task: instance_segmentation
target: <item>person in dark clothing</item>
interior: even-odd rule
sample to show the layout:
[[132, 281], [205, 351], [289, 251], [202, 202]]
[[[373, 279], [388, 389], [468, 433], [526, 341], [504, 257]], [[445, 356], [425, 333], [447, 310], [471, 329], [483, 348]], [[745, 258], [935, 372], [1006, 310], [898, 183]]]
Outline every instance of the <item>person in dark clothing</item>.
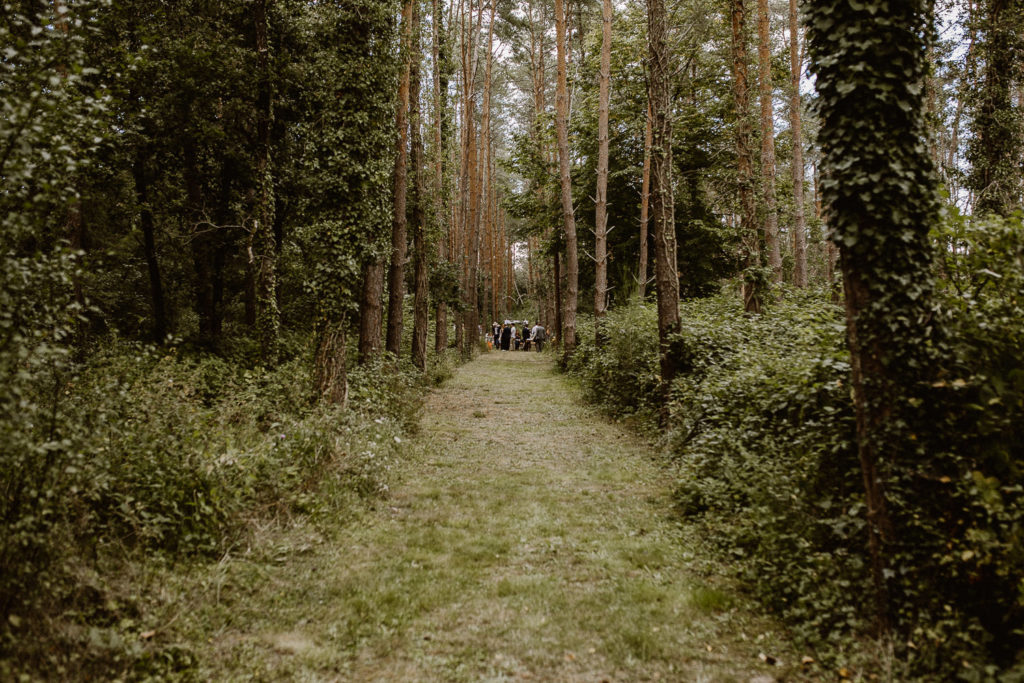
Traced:
[[522, 347], [524, 351], [529, 351], [531, 342], [531, 330], [528, 322], [524, 322], [522, 330]]
[[504, 325], [502, 329], [501, 336], [501, 349], [504, 351], [509, 351], [511, 343], [512, 336], [511, 327], [510, 325]]

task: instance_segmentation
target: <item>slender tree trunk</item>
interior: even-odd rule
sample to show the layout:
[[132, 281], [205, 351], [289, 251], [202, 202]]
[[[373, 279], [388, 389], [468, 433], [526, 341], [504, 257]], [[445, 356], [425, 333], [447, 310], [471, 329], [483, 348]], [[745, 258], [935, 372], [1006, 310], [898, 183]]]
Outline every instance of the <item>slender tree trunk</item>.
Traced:
[[[448, 73], [447, 68], [447, 49], [442, 49], [443, 11], [438, 0], [433, 0], [433, 19], [432, 48], [434, 72], [434, 103], [435, 117], [434, 128], [435, 158], [434, 199], [434, 223], [438, 231], [438, 261], [447, 261], [446, 239], [445, 239], [447, 220], [445, 208], [447, 203], [444, 193], [445, 185], [445, 165], [447, 106]], [[446, 301], [437, 301], [435, 313], [435, 353], [442, 354], [448, 347], [448, 310]]]
[[411, 32], [413, 45], [410, 76], [410, 120], [412, 155], [412, 169], [414, 180], [414, 195], [412, 211], [412, 220], [414, 251], [414, 319], [411, 355], [414, 365], [421, 370], [426, 369], [427, 340], [429, 320], [428, 301], [429, 287], [425, 216], [424, 205], [426, 201], [424, 154], [421, 130], [421, 117], [420, 96], [422, 55], [420, 49], [420, 12], [419, 3], [414, 3]]
[[188, 206], [188, 214], [191, 221], [189, 242], [195, 278], [193, 306], [198, 319], [198, 344], [211, 350], [216, 348], [219, 343], [215, 322], [216, 307], [213, 289], [212, 243], [211, 234], [213, 228], [203, 211], [204, 196], [194, 139], [190, 132], [185, 134], [182, 147], [183, 165], [183, 175]]
[[794, 193], [794, 211], [792, 243], [794, 261], [793, 284], [799, 288], [805, 288], [808, 284], [807, 275], [806, 231], [804, 209], [804, 168], [802, 122], [802, 100], [800, 90], [800, 84], [802, 72], [802, 54], [800, 48], [800, 30], [798, 18], [798, 0], [789, 0], [790, 55], [791, 59], [790, 106], [791, 131], [793, 142], [792, 172]]
[[664, 0], [648, 0], [649, 82], [649, 99], [652, 117], [651, 178], [651, 203], [655, 249], [655, 276], [657, 291], [661, 375], [663, 390], [667, 399], [667, 390], [677, 371], [676, 362], [669, 346], [669, 337], [680, 328], [679, 285], [674, 214], [674, 200], [672, 178], [672, 145], [673, 133], [672, 110], [672, 81], [674, 61], [669, 43], [668, 24]]
[[652, 117], [650, 103], [648, 103], [646, 114], [644, 158], [642, 180], [640, 231], [638, 282], [638, 299], [642, 302], [646, 297], [646, 287], [648, 280], [648, 242], [651, 164], [651, 153], [653, 142]]
[[611, 0], [603, 0], [602, 9], [602, 42], [599, 81], [599, 110], [598, 141], [599, 145], [597, 173], [595, 229], [595, 326], [596, 344], [600, 345], [602, 341], [601, 319], [606, 314], [608, 281], [607, 270], [607, 191], [609, 158], [609, 96], [612, 8]]
[[740, 201], [740, 227], [743, 244], [742, 262], [746, 272], [743, 287], [744, 309], [750, 313], [759, 313], [762, 308], [762, 292], [758, 273], [761, 263], [761, 253], [758, 234], [754, 193], [754, 178], [751, 145], [751, 132], [749, 102], [746, 25], [746, 10], [743, 0], [730, 0], [730, 8], [732, 32], [732, 62], [736, 125], [736, 143], [739, 197]]
[[277, 363], [279, 351], [278, 346], [280, 319], [277, 297], [277, 253], [273, 230], [274, 222], [274, 192], [270, 153], [270, 131], [274, 116], [270, 65], [269, 28], [269, 15], [273, 0], [256, 0], [254, 16], [256, 27], [257, 66], [259, 81], [257, 99], [257, 215], [255, 243], [259, 251], [259, 267], [257, 273], [257, 331], [264, 362], [272, 366]]
[[564, 329], [562, 343], [562, 352], [567, 356], [572, 354], [576, 345], [576, 318], [578, 294], [578, 251], [576, 229], [572, 199], [568, 137], [568, 115], [567, 60], [565, 0], [555, 0], [557, 55], [558, 64], [557, 70], [556, 131], [557, 135], [561, 190], [561, 201], [566, 244], [566, 264], [567, 286], [564, 316]]
[[404, 66], [399, 86], [396, 120], [397, 138], [397, 151], [394, 175], [394, 212], [392, 230], [391, 259], [388, 274], [388, 285], [389, 293], [386, 350], [398, 356], [401, 352], [405, 290], [405, 268], [407, 257], [407, 226], [408, 116], [410, 101], [410, 85], [412, 54], [411, 40], [413, 7], [416, 0], [405, 0], [402, 12], [402, 43]]
[[778, 217], [776, 195], [776, 168], [774, 131], [773, 87], [771, 69], [770, 22], [768, 0], [758, 0], [759, 72], [762, 144], [761, 153], [762, 197], [764, 216], [763, 231], [769, 266], [777, 283], [782, 281], [782, 262], [778, 231]]
[[139, 209], [140, 225], [143, 235], [143, 248], [150, 284], [150, 295], [153, 320], [153, 337], [156, 342], [163, 343], [170, 331], [156, 246], [154, 218], [148, 195], [149, 179], [146, 168], [146, 149], [138, 147], [133, 167], [136, 196]]

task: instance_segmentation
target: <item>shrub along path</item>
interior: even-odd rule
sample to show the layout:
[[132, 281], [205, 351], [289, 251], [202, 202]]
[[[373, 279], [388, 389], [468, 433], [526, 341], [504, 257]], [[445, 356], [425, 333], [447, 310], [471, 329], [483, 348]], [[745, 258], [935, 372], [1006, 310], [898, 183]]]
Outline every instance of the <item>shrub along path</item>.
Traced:
[[443, 681], [522, 680], [561, 681], [757, 681], [799, 677], [797, 659], [770, 621], [758, 616], [726, 581], [693, 568], [711, 566], [684, 543], [684, 533], [669, 519], [669, 491], [649, 450], [634, 437], [583, 407], [566, 380], [553, 372], [549, 354], [493, 352], [460, 369], [454, 378], [428, 398], [420, 430], [396, 467], [390, 498], [326, 537], [303, 544], [294, 538], [279, 540], [277, 563], [232, 561], [217, 584], [217, 601], [187, 616], [203, 676], [220, 680], [254, 676], [268, 680]]

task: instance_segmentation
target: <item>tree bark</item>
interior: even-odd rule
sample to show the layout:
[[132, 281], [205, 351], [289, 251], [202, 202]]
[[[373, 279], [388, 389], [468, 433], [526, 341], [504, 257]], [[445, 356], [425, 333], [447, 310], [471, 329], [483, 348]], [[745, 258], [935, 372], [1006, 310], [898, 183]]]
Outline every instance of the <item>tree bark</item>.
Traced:
[[422, 371], [426, 369], [427, 340], [429, 319], [428, 304], [429, 287], [425, 216], [424, 206], [426, 198], [423, 139], [421, 132], [420, 79], [422, 58], [420, 48], [420, 11], [418, 3], [414, 3], [412, 22], [412, 37], [413, 45], [410, 78], [410, 118], [412, 157], [412, 171], [414, 179], [414, 194], [412, 212], [412, 220], [414, 251], [414, 318], [411, 355], [413, 364]]
[[360, 301], [359, 340], [358, 354], [360, 363], [367, 363], [379, 354], [381, 350], [381, 335], [383, 320], [383, 298], [385, 269], [382, 258], [377, 258], [364, 265]]
[[638, 279], [638, 299], [642, 302], [646, 297], [646, 287], [648, 280], [648, 245], [651, 164], [651, 152], [653, 144], [652, 114], [649, 102], [646, 113], [644, 159], [642, 177], [640, 233]]
[[598, 159], [597, 170], [595, 233], [595, 343], [600, 346], [603, 336], [601, 325], [602, 319], [606, 312], [608, 283], [607, 268], [607, 193], [609, 158], [609, 96], [612, 7], [611, 0], [603, 0], [602, 9], [602, 42], [600, 62], [599, 87]]
[[680, 325], [679, 304], [679, 284], [674, 214], [674, 198], [672, 180], [672, 145], [673, 133], [672, 110], [672, 81], [674, 61], [669, 43], [668, 24], [664, 0], [648, 0], [649, 82], [649, 97], [652, 131], [651, 164], [651, 204], [655, 249], [655, 278], [657, 291], [660, 358], [662, 389], [666, 399], [669, 385], [677, 373], [677, 366], [669, 345], [671, 335], [677, 331]]
[[344, 407], [347, 403], [348, 393], [346, 358], [346, 329], [347, 321], [343, 318], [340, 322], [327, 325], [319, 331], [314, 366], [314, 388], [317, 395], [323, 401]]
[[259, 252], [257, 278], [257, 333], [264, 362], [272, 367], [277, 363], [279, 352], [279, 342], [280, 316], [277, 299], [277, 248], [273, 230], [274, 222], [274, 192], [270, 153], [270, 131], [274, 116], [270, 65], [269, 26], [268, 12], [271, 8], [273, 0], [257, 0], [254, 10], [256, 29], [257, 67], [259, 81], [257, 91], [257, 195], [258, 199], [255, 243]]
[[777, 283], [782, 281], [782, 262], [778, 231], [778, 218], [776, 194], [776, 165], [774, 135], [773, 87], [771, 67], [770, 22], [768, 0], [758, 0], [759, 74], [762, 143], [761, 154], [762, 196], [764, 216], [763, 231], [769, 266]]
[[388, 287], [389, 291], [387, 332], [385, 349], [396, 356], [401, 353], [405, 289], [405, 268], [407, 257], [407, 213], [408, 118], [410, 95], [410, 80], [412, 56], [411, 38], [413, 6], [416, 0], [405, 0], [402, 11], [402, 45], [404, 66], [400, 80], [396, 113], [397, 147], [394, 182], [391, 258], [388, 273]]
[[565, 356], [571, 355], [576, 347], [576, 318], [578, 298], [578, 248], [572, 196], [568, 134], [567, 44], [565, 0], [555, 0], [556, 39], [557, 43], [557, 75], [556, 130], [558, 150], [561, 191], [561, 202], [566, 245], [566, 273], [567, 279], [562, 351]]
[[146, 168], [146, 150], [139, 146], [136, 152], [133, 170], [137, 203], [139, 208], [140, 227], [143, 234], [144, 257], [146, 262], [150, 285], [150, 295], [153, 320], [152, 334], [156, 343], [164, 343], [169, 332], [169, 325], [160, 269], [156, 246], [154, 218], [148, 195], [149, 179]]
[[971, 170], [970, 185], [976, 196], [976, 214], [992, 213], [1007, 217], [1021, 208], [1022, 170], [1021, 158], [1024, 154], [1024, 131], [1021, 114], [1013, 105], [1012, 96], [1015, 72], [1019, 71], [1016, 56], [1020, 33], [1024, 30], [1024, 3], [1019, 0], [986, 0], [983, 4], [985, 14], [981, 45], [983, 69], [981, 85], [976, 94], [975, 129], [970, 151]]
[[750, 138], [751, 134], [748, 79], [746, 25], [746, 10], [743, 0], [730, 0], [732, 61], [734, 100], [736, 123], [736, 148], [738, 179], [738, 191], [740, 202], [740, 231], [743, 244], [741, 258], [745, 273], [743, 288], [744, 309], [749, 313], [759, 313], [762, 308], [762, 295], [758, 272], [761, 262], [761, 253], [756, 221], [756, 208], [754, 196], [754, 177]]
[[[435, 185], [434, 220], [439, 234], [438, 243], [438, 260], [443, 263], [448, 259], [445, 236], [447, 232], [445, 228], [448, 224], [446, 208], [448, 204], [444, 193], [445, 163], [447, 116], [447, 91], [449, 82], [447, 66], [448, 58], [446, 47], [442, 39], [443, 23], [442, 9], [438, 0], [433, 0], [433, 24], [432, 47], [434, 71], [434, 106], [435, 110], [434, 137], [436, 157], [435, 162]], [[442, 354], [448, 347], [448, 309], [447, 302], [437, 301], [435, 313], [435, 353]]]
[[799, 288], [807, 287], [807, 269], [806, 232], [804, 202], [804, 185], [805, 179], [803, 149], [802, 120], [802, 99], [800, 91], [800, 84], [802, 72], [802, 54], [800, 48], [800, 30], [798, 18], [798, 0], [789, 0], [790, 59], [791, 63], [790, 96], [790, 115], [793, 144], [792, 173], [794, 193], [794, 211], [792, 243], [794, 263], [793, 284]]

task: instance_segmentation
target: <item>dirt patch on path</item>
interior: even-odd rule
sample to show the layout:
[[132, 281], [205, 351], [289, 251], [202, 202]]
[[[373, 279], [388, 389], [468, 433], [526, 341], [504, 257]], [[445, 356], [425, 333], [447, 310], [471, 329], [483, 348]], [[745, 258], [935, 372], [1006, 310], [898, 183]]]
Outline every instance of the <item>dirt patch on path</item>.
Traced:
[[[565, 380], [553, 372], [548, 354], [492, 352], [460, 369], [455, 378], [429, 396], [420, 431], [397, 469], [391, 497], [313, 553], [291, 562], [271, 579], [279, 592], [265, 595], [228, 629], [217, 668], [269, 680], [436, 681], [761, 681], [793, 674], [793, 656], [771, 622], [755, 615], [724, 581], [696, 574], [686, 560], [693, 557], [669, 516], [668, 490], [650, 452], [637, 439], [582, 406]], [[764, 653], [782, 661], [774, 666], [764, 662]]]

